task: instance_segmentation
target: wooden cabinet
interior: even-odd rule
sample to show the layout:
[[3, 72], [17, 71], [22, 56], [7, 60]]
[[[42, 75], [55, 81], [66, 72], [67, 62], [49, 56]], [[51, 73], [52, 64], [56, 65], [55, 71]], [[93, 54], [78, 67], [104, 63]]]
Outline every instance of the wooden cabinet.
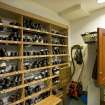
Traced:
[[98, 29], [98, 84], [101, 85], [105, 85], [105, 29], [99, 28]]

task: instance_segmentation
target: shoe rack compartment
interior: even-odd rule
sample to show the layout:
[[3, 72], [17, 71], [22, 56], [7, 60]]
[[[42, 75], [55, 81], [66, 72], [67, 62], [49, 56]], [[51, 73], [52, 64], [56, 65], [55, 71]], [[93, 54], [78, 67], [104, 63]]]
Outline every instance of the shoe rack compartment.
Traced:
[[39, 19], [29, 17], [24, 15], [25, 14], [20, 14], [6, 10], [2, 9], [0, 9], [0, 105], [33, 105], [38, 103], [48, 97], [54, 93], [54, 95], [59, 93], [59, 92], [63, 91], [61, 86], [60, 85], [60, 73], [62, 69], [63, 71], [62, 67], [68, 67], [68, 29], [47, 22]]

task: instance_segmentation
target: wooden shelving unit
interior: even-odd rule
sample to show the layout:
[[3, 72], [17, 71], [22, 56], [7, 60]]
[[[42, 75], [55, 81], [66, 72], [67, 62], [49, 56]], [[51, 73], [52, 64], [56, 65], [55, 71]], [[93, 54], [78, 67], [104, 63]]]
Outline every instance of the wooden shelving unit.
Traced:
[[[3, 78], [11, 78], [14, 76], [19, 76], [19, 81], [16, 82], [21, 82], [20, 84], [13, 86], [8, 87], [4, 89], [0, 88], [0, 98], [3, 99], [2, 95], [5, 94], [11, 93], [18, 90], [21, 91], [21, 95], [18, 100], [11, 102], [4, 104], [5, 105], [26, 105], [27, 100], [34, 99], [32, 98], [37, 97], [46, 92], [49, 92], [48, 96], [44, 98], [50, 97], [49, 99], [52, 97], [53, 81], [54, 78], [59, 77], [62, 88], [68, 83], [62, 85], [63, 81], [65, 81], [61, 74], [68, 71], [69, 64], [68, 61], [69, 54], [68, 51], [68, 28], [63, 27], [55, 24], [52, 24], [52, 22], [42, 21], [39, 17], [39, 19], [34, 16], [34, 17], [28, 15], [28, 12], [26, 16], [23, 11], [19, 12], [20, 10], [15, 13], [15, 8], [12, 7], [5, 10], [5, 8], [0, 9], [0, 44], [1, 48], [6, 47], [6, 52], [8, 52], [8, 46], [16, 46], [16, 52], [18, 52], [18, 56], [13, 56], [9, 55], [9, 53], [5, 56], [0, 55], [0, 70], [1, 68], [1, 64], [3, 61], [8, 62], [8, 63], [17, 61], [18, 63], [18, 70], [15, 70], [7, 72], [0, 73], [0, 79]], [[47, 87], [37, 92], [33, 92], [33, 93], [27, 96], [25, 95], [26, 89], [26, 88], [39, 83], [46, 82], [47, 80]], [[43, 78], [37, 79], [36, 81], [35, 77], [29, 81], [25, 79], [31, 76], [29, 75], [35, 75], [35, 73], [44, 71], [47, 70], [49, 75]], [[4, 37], [6, 32], [7, 34], [9, 29], [14, 31], [13, 31], [9, 33], [13, 33], [11, 39], [7, 38], [5, 39], [1, 39], [1, 36], [4, 35]], [[41, 54], [44, 53], [40, 51], [40, 55], [39, 52], [38, 52], [34, 54], [34, 50], [44, 49], [48, 50], [47, 54]], [[59, 68], [59, 73], [54, 75], [52, 69], [55, 67]], [[34, 28], [30, 27], [32, 26], [27, 27], [27, 18], [32, 23]], [[37, 61], [37, 67], [32, 68], [32, 64], [34, 60], [35, 63], [35, 59]], [[17, 31], [20, 38], [18, 41], [18, 37], [13, 40], [14, 35], [17, 34], [14, 32]], [[25, 64], [26, 61], [31, 62], [28, 69], [26, 69]], [[31, 105], [43, 105], [39, 103], [45, 99], [40, 99], [40, 102], [36, 103], [28, 104]], [[28, 34], [28, 41], [24, 41], [24, 36], [25, 38]], [[14, 23], [19, 23], [19, 27], [18, 25], [11, 25], [11, 20], [13, 24]], [[43, 59], [46, 59], [47, 64], [43, 64]], [[36, 38], [40, 38], [33, 41], [33, 39], [36, 34]], [[24, 55], [25, 50], [28, 45], [26, 55]], [[63, 94], [60, 94], [59, 97], [63, 96]], [[11, 52], [15, 50], [13, 48]], [[31, 55], [30, 51], [33, 51]], [[1, 34], [2, 30], [4, 33]], [[31, 46], [33, 48], [30, 50]], [[34, 67], [36, 65], [34, 64], [33, 64]], [[35, 27], [34, 25], [36, 25], [36, 29]], [[15, 81], [16, 80], [12, 81], [15, 82]]]

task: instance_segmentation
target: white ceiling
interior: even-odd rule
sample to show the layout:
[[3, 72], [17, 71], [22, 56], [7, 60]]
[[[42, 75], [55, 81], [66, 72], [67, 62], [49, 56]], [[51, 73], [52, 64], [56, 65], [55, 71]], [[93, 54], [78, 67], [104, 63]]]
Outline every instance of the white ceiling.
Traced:
[[39, 3], [39, 4], [44, 6], [56, 12], [60, 15], [66, 19], [70, 21], [74, 21], [73, 20], [81, 18], [87, 16], [91, 15], [91, 11], [92, 12], [98, 9], [105, 7], [105, 3], [103, 4], [97, 4], [96, 0], [35, 0], [35, 2]]
[[68, 8], [76, 4], [80, 3], [80, 0], [36, 0], [34, 1], [40, 3], [40, 4], [45, 6], [57, 12], [60, 12], [66, 8]]

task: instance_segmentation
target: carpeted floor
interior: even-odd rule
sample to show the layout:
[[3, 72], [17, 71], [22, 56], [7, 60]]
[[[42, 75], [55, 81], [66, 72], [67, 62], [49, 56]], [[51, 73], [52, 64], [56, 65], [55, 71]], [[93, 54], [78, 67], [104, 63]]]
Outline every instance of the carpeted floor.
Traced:
[[67, 103], [65, 104], [70, 105], [84, 105], [82, 101], [80, 100], [82, 99], [75, 100], [77, 99], [70, 99], [68, 96], [67, 98]]

